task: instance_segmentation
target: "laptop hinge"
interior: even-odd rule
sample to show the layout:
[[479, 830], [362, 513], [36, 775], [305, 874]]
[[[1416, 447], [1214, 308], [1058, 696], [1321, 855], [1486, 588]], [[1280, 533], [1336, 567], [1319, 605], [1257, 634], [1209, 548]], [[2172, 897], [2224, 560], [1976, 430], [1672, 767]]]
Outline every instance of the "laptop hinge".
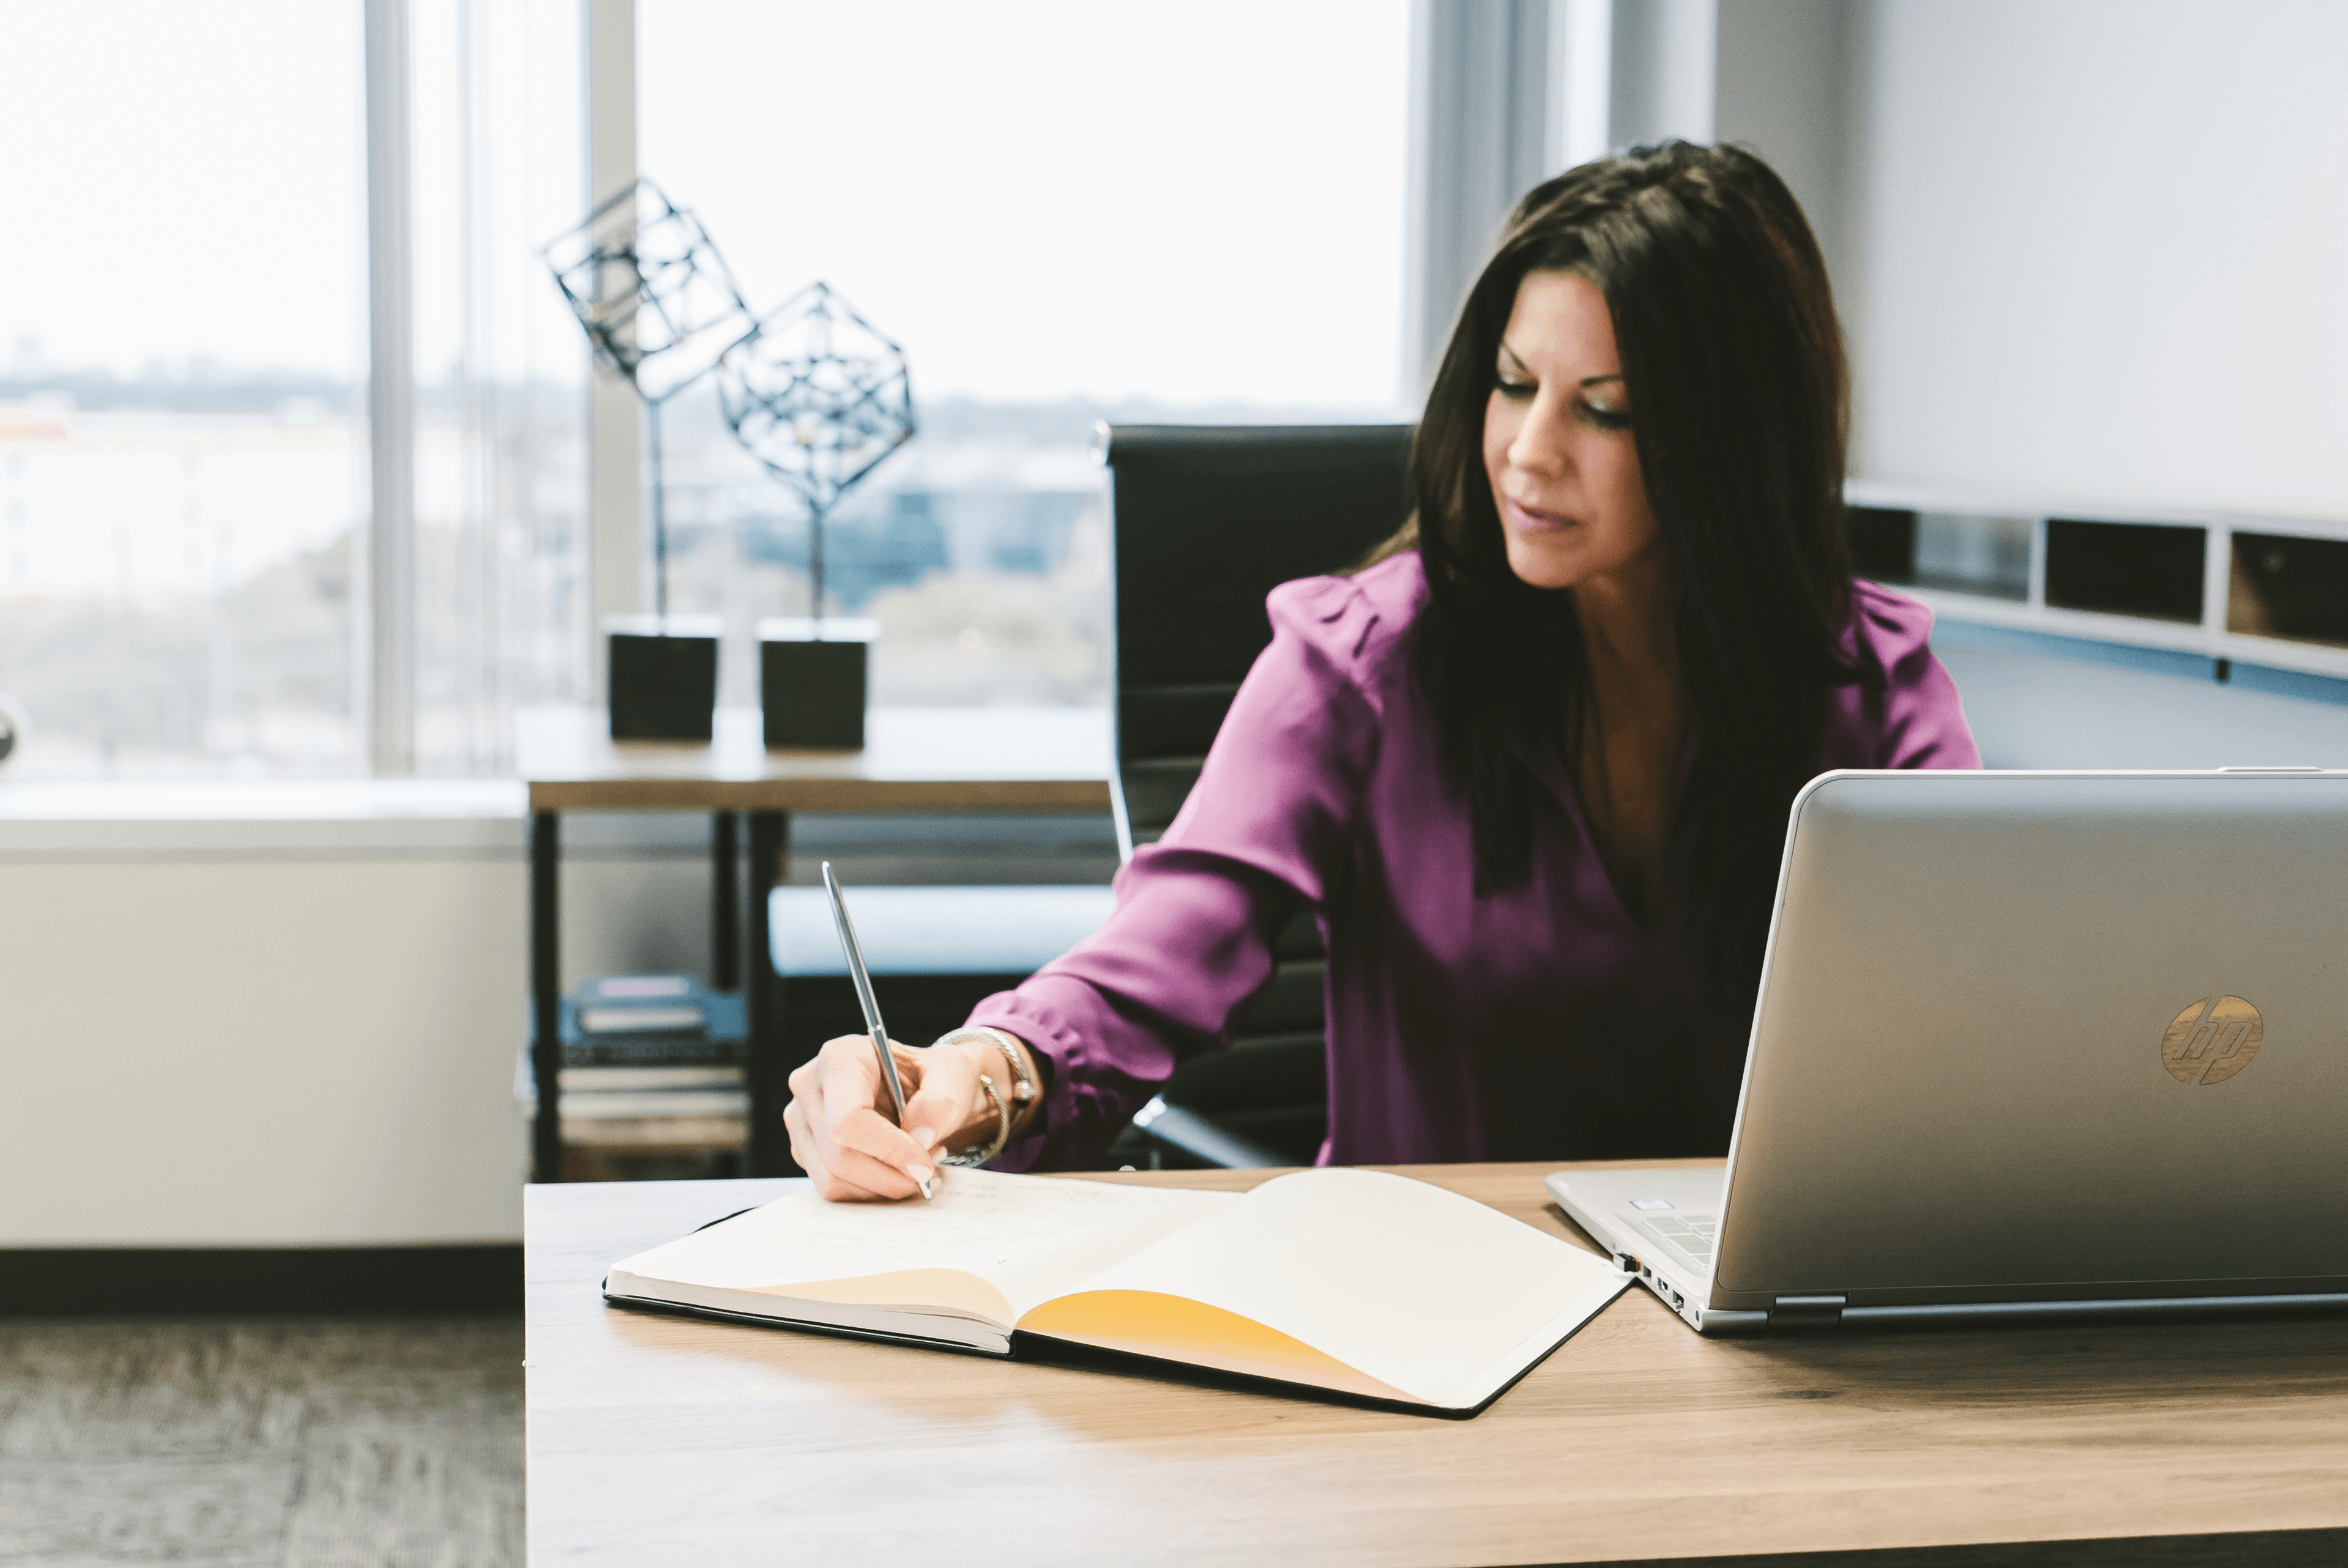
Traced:
[[1776, 1296], [1767, 1317], [1771, 1330], [1819, 1330], [1838, 1328], [1847, 1300], [1844, 1295], [1783, 1295]]

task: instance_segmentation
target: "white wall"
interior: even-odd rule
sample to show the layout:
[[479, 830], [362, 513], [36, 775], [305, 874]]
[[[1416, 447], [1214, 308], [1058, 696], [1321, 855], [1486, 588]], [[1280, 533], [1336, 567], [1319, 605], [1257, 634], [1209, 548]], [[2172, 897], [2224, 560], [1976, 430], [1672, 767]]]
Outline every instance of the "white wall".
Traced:
[[[326, 785], [0, 785], [0, 1247], [352, 1245], [519, 1240], [528, 1132], [512, 1097], [526, 1016], [528, 906], [520, 784], [350, 782]], [[711, 927], [705, 817], [589, 815], [564, 817], [561, 964], [566, 987], [592, 973], [708, 969]], [[1106, 881], [1116, 862], [1106, 816], [800, 819], [794, 823], [794, 881], [812, 878], [818, 856], [833, 859], [850, 882]]]
[[2348, 706], [2302, 700], [2204, 679], [2085, 663], [1999, 644], [1995, 638], [1943, 620], [1933, 636], [1934, 651], [1956, 682], [1985, 767], [1999, 769], [2201, 769], [2231, 766], [2318, 766], [2348, 769]]
[[1751, 149], [1768, 161], [1800, 201], [1821, 243], [1838, 287], [1848, 289], [1852, 76], [1859, 46], [1862, 0], [1718, 0], [1714, 35], [1717, 58], [1713, 77], [1712, 135]]
[[6, 1050], [0, 1057], [0, 1245], [196, 1245], [505, 1240], [517, 1238], [527, 1142], [510, 1100], [520, 1013], [525, 881], [518, 859], [405, 858], [385, 860], [290, 859], [252, 863], [57, 860], [7, 864], [0, 929], [6, 975]]
[[1697, 142], [1712, 141], [1715, 135], [1715, 73], [1719, 0], [1613, 0], [1609, 31], [1610, 75], [1607, 118], [1610, 145], [1622, 148], [1677, 138]]
[[2045, 497], [2348, 516], [2348, 466], [2340, 456], [2348, 423], [2348, 292], [2340, 282], [2348, 244], [2348, 8], [2332, 0], [1871, 0], [1859, 31], [1853, 186], [1857, 277], [1842, 279], [1861, 395], [1854, 471], [1869, 479], [1952, 485]]
[[[527, 883], [519, 784], [350, 784], [318, 786], [12, 786], [0, 793], [0, 1246], [362, 1245], [518, 1239], [528, 1134], [511, 1094], [526, 1014]], [[708, 957], [706, 844], [695, 819], [578, 819], [565, 859], [562, 959], [566, 980], [612, 969], [704, 967]]]

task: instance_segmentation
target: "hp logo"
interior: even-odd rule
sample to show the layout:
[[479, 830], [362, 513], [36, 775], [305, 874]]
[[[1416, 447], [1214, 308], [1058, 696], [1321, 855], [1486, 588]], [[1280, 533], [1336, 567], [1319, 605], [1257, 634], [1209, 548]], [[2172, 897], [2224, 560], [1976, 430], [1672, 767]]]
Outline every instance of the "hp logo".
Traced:
[[2229, 995], [2204, 998], [2184, 1009], [2168, 1026], [2162, 1039], [2162, 1061], [2169, 1074], [2182, 1083], [2207, 1086], [2222, 1082], [2245, 1069], [2260, 1048], [2264, 1024], [2259, 1010], [2244, 999]]

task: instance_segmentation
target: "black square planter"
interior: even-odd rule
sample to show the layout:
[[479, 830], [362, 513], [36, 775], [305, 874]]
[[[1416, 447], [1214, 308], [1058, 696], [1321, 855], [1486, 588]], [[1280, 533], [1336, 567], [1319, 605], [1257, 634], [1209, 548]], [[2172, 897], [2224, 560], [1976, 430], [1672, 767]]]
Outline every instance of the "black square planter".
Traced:
[[712, 739], [717, 676], [718, 638], [708, 636], [655, 635], [613, 632], [609, 635], [608, 686], [611, 736], [615, 741], [664, 741], [708, 743]]
[[771, 639], [760, 641], [761, 698], [766, 746], [856, 750], [864, 745], [869, 643], [862, 641], [808, 641]]

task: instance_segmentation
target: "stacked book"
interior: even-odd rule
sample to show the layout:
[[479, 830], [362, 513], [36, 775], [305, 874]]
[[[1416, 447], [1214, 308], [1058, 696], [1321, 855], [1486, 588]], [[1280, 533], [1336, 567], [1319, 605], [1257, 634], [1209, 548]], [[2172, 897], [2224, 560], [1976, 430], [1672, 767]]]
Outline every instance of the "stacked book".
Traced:
[[[598, 978], [585, 982], [561, 1001], [562, 1062], [559, 1077], [565, 1144], [631, 1149], [740, 1148], [747, 1132], [746, 1016], [740, 994], [710, 990], [690, 975], [637, 975]], [[534, 1112], [536, 1095], [526, 1037], [517, 1067], [516, 1094], [526, 1113]]]

